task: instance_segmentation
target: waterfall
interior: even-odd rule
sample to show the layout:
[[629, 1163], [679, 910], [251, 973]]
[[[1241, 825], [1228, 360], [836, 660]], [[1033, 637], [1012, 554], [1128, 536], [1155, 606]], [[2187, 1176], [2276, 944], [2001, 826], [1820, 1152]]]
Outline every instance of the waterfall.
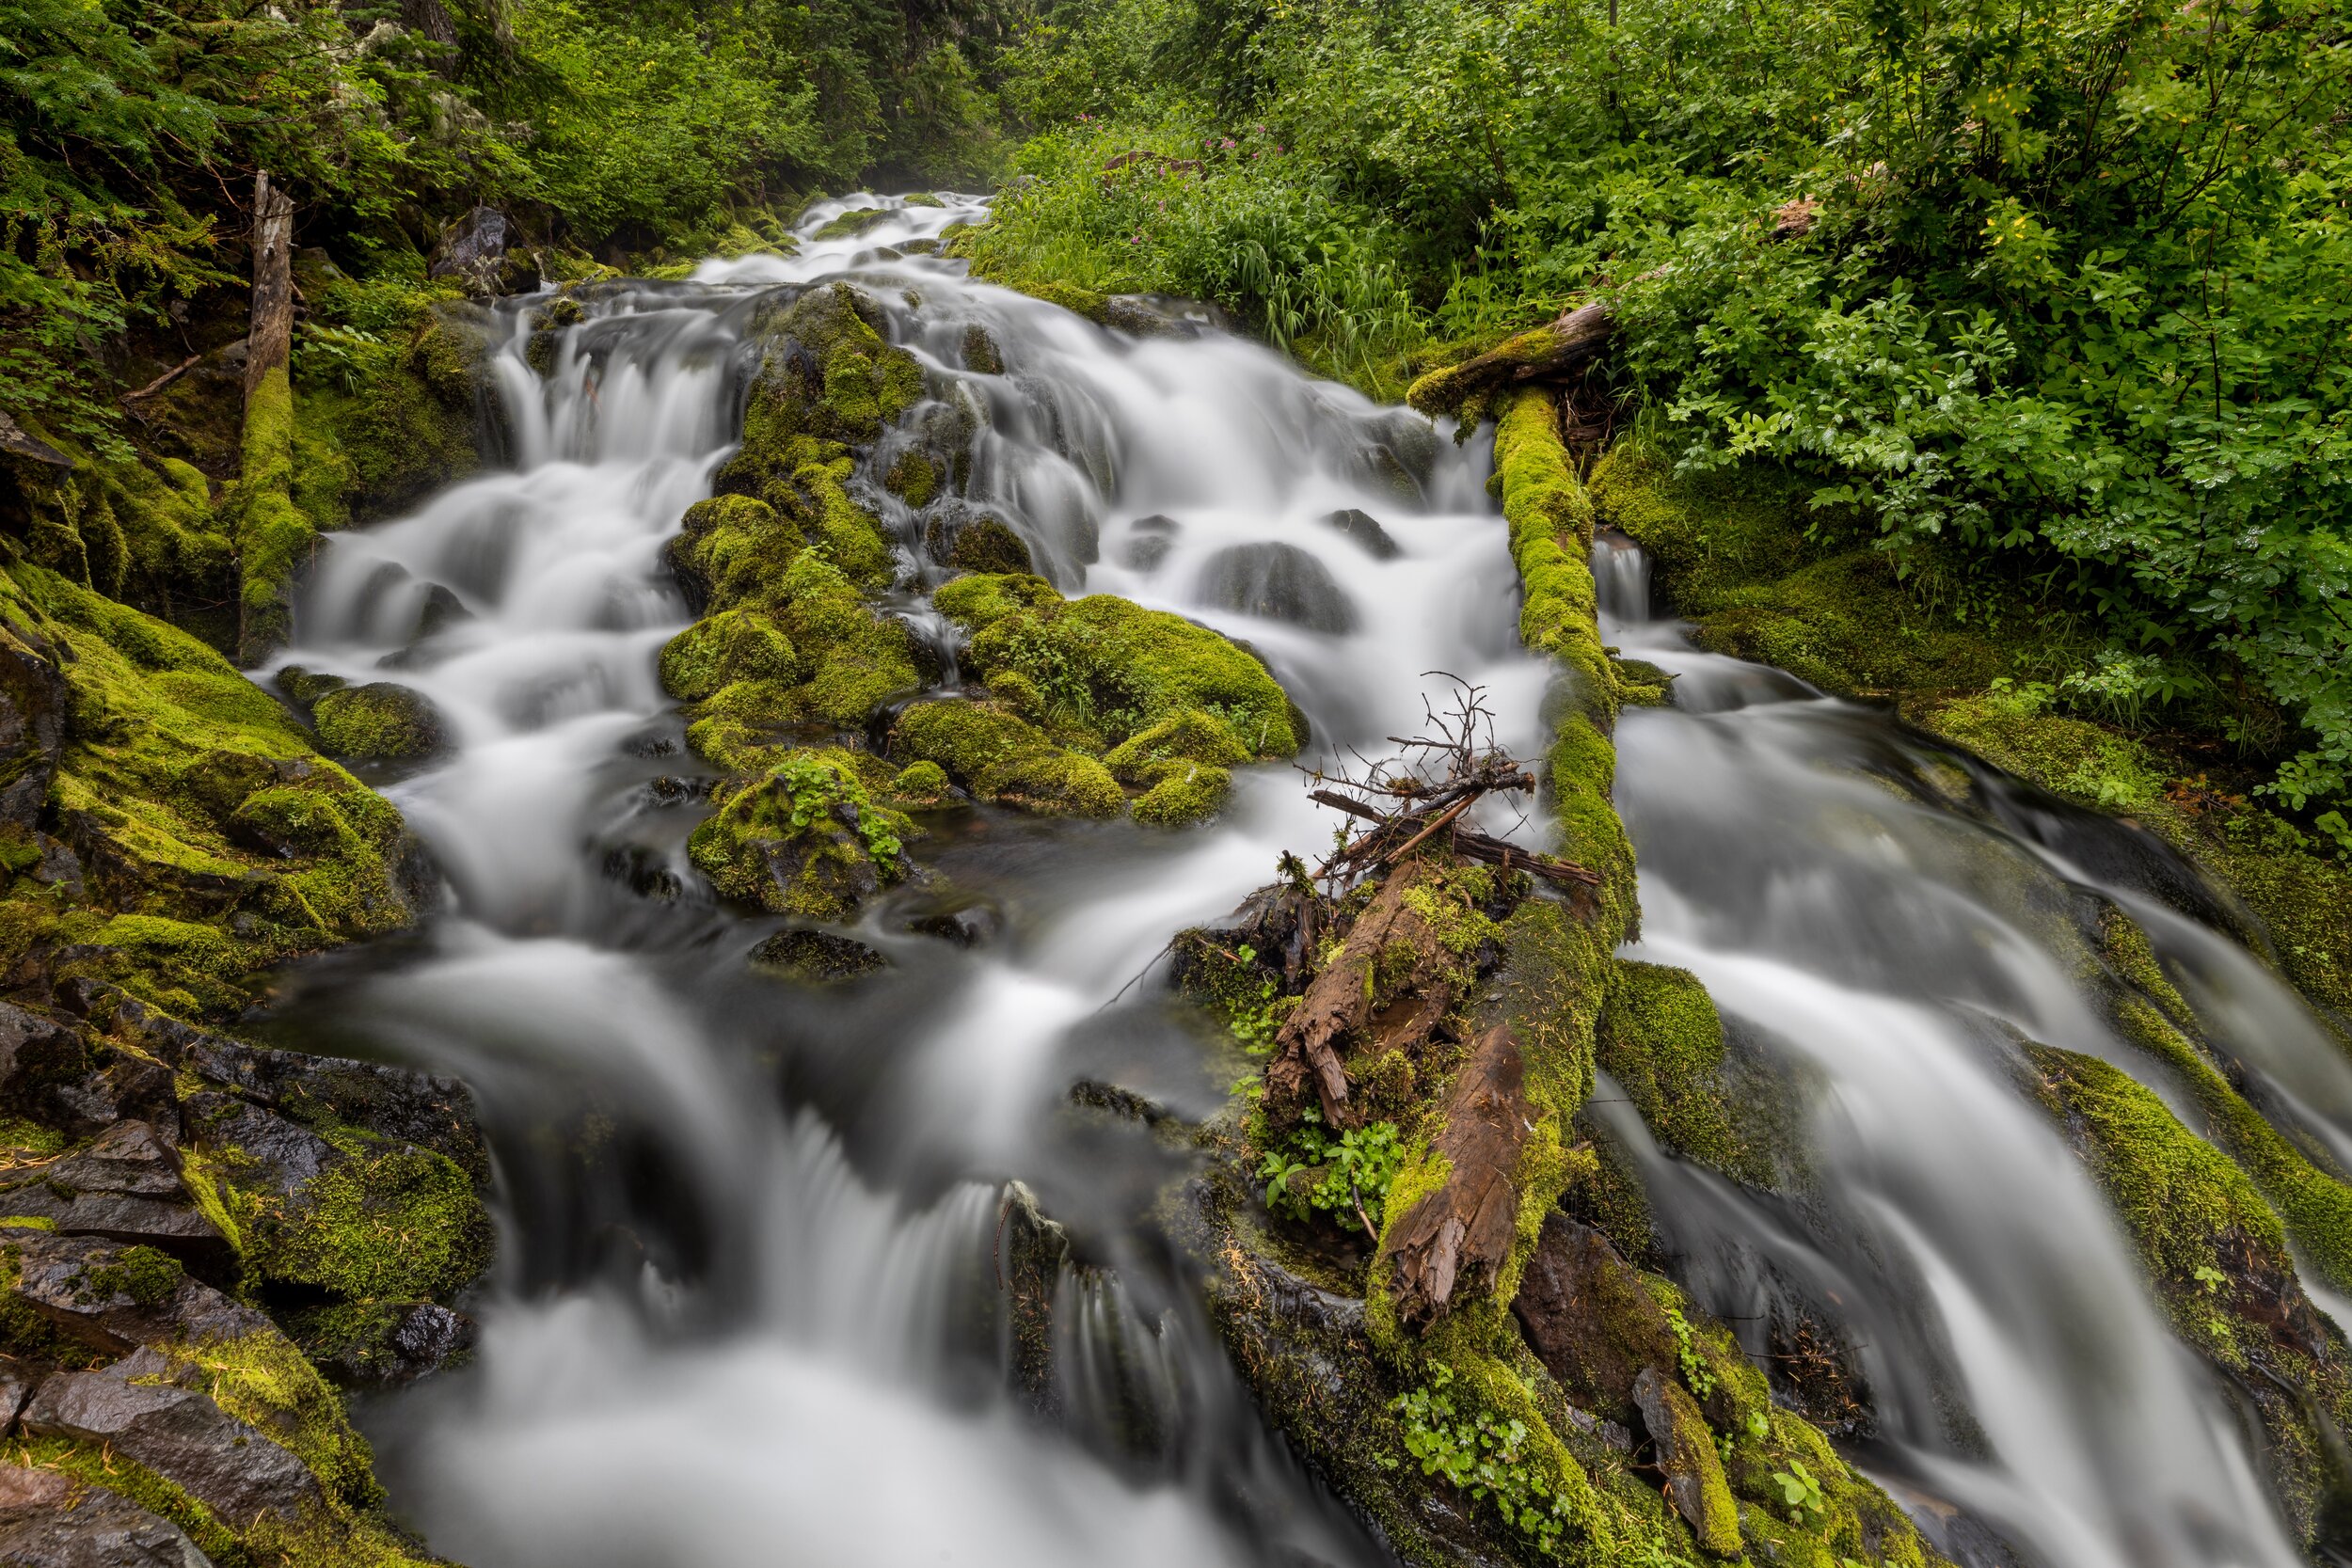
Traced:
[[[1136, 1126], [1071, 1112], [1069, 1087], [1097, 1082], [1194, 1120], [1222, 1106], [1233, 1069], [1143, 975], [1172, 929], [1216, 916], [1331, 831], [1286, 768], [1244, 769], [1224, 816], [1194, 832], [968, 813], [918, 849], [943, 881], [878, 899], [856, 932], [890, 967], [850, 986], [788, 985], [746, 963], [779, 923], [720, 906], [684, 858], [708, 784], [654, 674], [658, 649], [690, 621], [661, 552], [736, 440], [759, 306], [821, 280], [852, 278], [926, 373], [927, 398], [859, 460], [858, 494], [894, 536], [902, 570], [889, 603], [955, 671], [954, 635], [930, 606], [942, 541], [993, 517], [1065, 594], [1111, 592], [1206, 623], [1257, 651], [1306, 714], [1320, 761], [1416, 731], [1439, 670], [1485, 686], [1507, 751], [1539, 755], [1548, 668], [1518, 645], [1518, 585], [1480, 451], [1182, 313], [1139, 336], [966, 277], [935, 243], [983, 205], [855, 196], [811, 208], [798, 254], [707, 262], [687, 283], [599, 285], [549, 347], [528, 299], [503, 304], [494, 375], [511, 465], [460, 484], [400, 521], [332, 539], [300, 605], [289, 663], [415, 687], [448, 719], [448, 754], [382, 780], [447, 875], [451, 905], [417, 939], [294, 976], [289, 1026], [461, 1075], [474, 1089], [499, 1156], [505, 1237], [478, 1361], [370, 1415], [398, 1506], [437, 1549], [482, 1568], [798, 1560], [852, 1563], [1378, 1563], [1386, 1553], [1266, 1433], [1150, 1214], [1190, 1158]], [[2352, 1154], [2352, 1071], [2240, 947], [2106, 872], [2103, 831], [1788, 674], [1697, 651], [1651, 609], [1647, 561], [1608, 537], [1593, 562], [1612, 640], [1676, 674], [1674, 708], [1626, 714], [1617, 795], [1641, 856], [1642, 958], [1692, 969], [1775, 1075], [1803, 1091], [1819, 1201], [1780, 1204], [1664, 1152], [1605, 1083], [1594, 1107], [1639, 1172], [1685, 1285], [1726, 1321], [1800, 1312], [1851, 1346], [1870, 1407], [1853, 1451], [1958, 1560], [2067, 1568], [2270, 1567], [2295, 1561], [2233, 1412], [2166, 1326], [2104, 1197], [2013, 1079], [2016, 1036], [2132, 1064], [2047, 937], [2057, 911], [2088, 888], [2134, 912], [2198, 1010], [2320, 1148]], [[1050, 1386], [1007, 1375], [1015, 1178], [1069, 1233], [1051, 1259]], [[930, 420], [974, 433], [954, 493], [911, 506], [878, 479]], [[1969, 816], [1885, 781], [1928, 769], [1978, 769], [1996, 809]], [[816, 242], [825, 223], [860, 205], [885, 211], [862, 235]]]
[[[1287, 768], [1247, 769], [1221, 820], [1193, 832], [993, 815], [924, 852], [997, 934], [968, 950], [912, 930], [923, 891], [878, 903], [857, 933], [894, 966], [861, 985], [818, 991], [759, 976], [745, 957], [778, 924], [718, 907], [682, 854], [703, 789], [654, 668], [659, 647], [691, 619], [660, 562], [664, 543], [728, 452], [745, 388], [748, 321], [762, 301], [825, 278], [854, 278], [925, 370], [930, 396], [864, 458], [860, 495], [897, 538], [905, 587], [889, 608], [944, 644], [927, 535], [989, 515], [1016, 531], [1065, 593], [1116, 592], [1244, 640], [1276, 671], [1328, 754], [1418, 728], [1438, 669], [1486, 684], [1513, 747], [1534, 751], [1547, 670], [1517, 645], [1514, 574], [1479, 454], [1241, 340], [1177, 320], [1164, 338], [1116, 334], [919, 253], [971, 200], [931, 209], [863, 196], [812, 209], [804, 233], [855, 203], [890, 209], [865, 236], [704, 267], [691, 283], [604, 285], [533, 368], [532, 300], [506, 303], [494, 372], [513, 466], [462, 483], [406, 518], [331, 541], [300, 606], [292, 662], [355, 680], [398, 679], [444, 711], [451, 754], [386, 784], [448, 876], [453, 905], [412, 949], [310, 978], [288, 1018], [466, 1078], [497, 1144], [507, 1210], [503, 1272], [486, 1303], [479, 1364], [380, 1411], [375, 1429], [393, 1492], [437, 1549], [476, 1565], [701, 1563], [770, 1557], [848, 1562], [1377, 1562], [1382, 1553], [1268, 1435], [1169, 1262], [1133, 1240], [1172, 1162], [1144, 1130], [1072, 1121], [1062, 1095], [1073, 1079], [1110, 1081], [1191, 1116], [1221, 1103], [1229, 1078], [1157, 987], [1130, 987], [1176, 927], [1222, 915], [1289, 849], [1311, 851], [1330, 832]], [[1093, 1256], [1056, 1286], [1054, 1423], [1003, 1376], [1004, 1178], [1026, 1180]], [[970, 418], [978, 426], [959, 492], [918, 511], [871, 483], [927, 420]], [[1267, 592], [1227, 593], [1219, 560], [1274, 541], [1287, 553]], [[984, 334], [1002, 373], [966, 363]]]

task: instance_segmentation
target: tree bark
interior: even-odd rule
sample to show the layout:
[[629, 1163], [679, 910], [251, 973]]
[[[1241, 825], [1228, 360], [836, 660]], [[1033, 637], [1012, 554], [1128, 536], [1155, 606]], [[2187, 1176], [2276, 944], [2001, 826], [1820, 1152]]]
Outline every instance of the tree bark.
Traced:
[[244, 394], [248, 404], [269, 371], [289, 365], [293, 307], [291, 247], [294, 210], [290, 197], [273, 184], [265, 170], [256, 175], [254, 209], [253, 281]]
[[1445, 1182], [1395, 1222], [1385, 1247], [1396, 1273], [1398, 1312], [1407, 1326], [1421, 1330], [1447, 1311], [1457, 1288], [1491, 1289], [1513, 1247], [1519, 1198], [1518, 1165], [1537, 1114], [1524, 1093], [1524, 1062], [1519, 1043], [1507, 1025], [1496, 1024], [1478, 1037], [1448, 1096], [1442, 1128], [1432, 1141], [1432, 1153], [1445, 1162]]
[[1613, 306], [1609, 300], [1597, 300], [1566, 313], [1551, 323], [1518, 336], [1461, 364], [1435, 371], [1414, 382], [1406, 396], [1413, 408], [1431, 416], [1454, 413], [1468, 401], [1504, 386], [1561, 376], [1583, 367], [1601, 353], [1613, 334]]

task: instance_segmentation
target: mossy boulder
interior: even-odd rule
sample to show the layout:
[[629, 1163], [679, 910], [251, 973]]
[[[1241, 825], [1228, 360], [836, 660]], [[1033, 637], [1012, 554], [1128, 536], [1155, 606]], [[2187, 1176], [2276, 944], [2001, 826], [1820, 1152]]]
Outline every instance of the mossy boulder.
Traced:
[[1189, 827], [1214, 817], [1224, 806], [1232, 792], [1232, 775], [1227, 768], [1183, 760], [1154, 765], [1148, 790], [1133, 803], [1136, 820], [1155, 827]]
[[952, 582], [933, 596], [938, 609], [973, 633], [966, 667], [984, 677], [999, 670], [1018, 671], [1041, 693], [1049, 723], [1056, 736], [1090, 750], [1107, 750], [1186, 709], [1216, 714], [1252, 758], [1293, 755], [1301, 742], [1289, 700], [1259, 659], [1215, 632], [1176, 616], [1105, 594], [1064, 602], [1042, 579], [1014, 576], [979, 576]]
[[367, 761], [419, 761], [437, 754], [447, 743], [445, 724], [437, 710], [420, 692], [396, 683], [377, 682], [331, 690], [318, 699], [310, 713], [324, 750], [340, 756]]
[[690, 506], [665, 552], [690, 606], [699, 612], [713, 605], [725, 606], [774, 597], [780, 590], [783, 574], [808, 542], [801, 528], [767, 502], [746, 495], [727, 493]]
[[1120, 815], [1125, 809], [1125, 796], [1108, 770], [1093, 757], [1058, 746], [1026, 721], [994, 705], [956, 701], [914, 704], [900, 714], [893, 733], [893, 751], [909, 760], [932, 762], [981, 799], [1042, 814], [1102, 816]]
[[242, 977], [284, 957], [405, 925], [414, 907], [405, 866], [413, 847], [397, 812], [314, 751], [280, 706], [196, 638], [35, 567], [0, 575], [0, 617], [10, 628], [0, 666], [23, 735], [13, 767], [24, 798], [12, 820], [21, 852], [0, 908], [0, 949], [12, 962], [34, 951], [71, 945], [76, 973], [137, 985], [157, 1000], [190, 1014], [245, 1006]]
[[742, 445], [719, 473], [717, 488], [773, 498], [768, 490], [804, 462], [808, 449], [793, 447], [798, 438], [864, 445], [878, 439], [885, 423], [896, 420], [921, 398], [924, 387], [920, 367], [910, 354], [889, 343], [881, 332], [886, 321], [877, 302], [850, 283], [839, 282], [812, 289], [787, 303], [766, 307], [753, 318], [752, 333], [763, 345], [762, 360], [747, 403]]
[[1121, 780], [1140, 784], [1158, 765], [1178, 761], [1216, 768], [1231, 768], [1252, 760], [1250, 750], [1234, 735], [1230, 722], [1215, 714], [1196, 708], [1185, 708], [1135, 733], [1106, 753], [1103, 760]]
[[818, 243], [859, 236], [890, 218], [890, 210], [876, 208], [857, 208], [844, 212], [818, 228], [810, 238]]
[[715, 813], [695, 830], [689, 842], [690, 858], [723, 895], [780, 913], [818, 921], [840, 921], [884, 886], [906, 879], [914, 870], [902, 848], [914, 831], [905, 816], [874, 800], [871, 771], [886, 782], [892, 775], [886, 765], [837, 748], [801, 748], [783, 752], [762, 776], [723, 787]]
[[994, 517], [983, 516], [958, 530], [947, 551], [947, 564], [956, 570], [982, 574], [1027, 574], [1034, 570], [1033, 557], [1025, 542], [1009, 526]]
[[664, 646], [659, 667], [665, 690], [684, 702], [701, 702], [738, 681], [756, 681], [790, 687], [805, 673], [805, 663], [774, 619], [755, 610], [727, 610], [692, 625]]

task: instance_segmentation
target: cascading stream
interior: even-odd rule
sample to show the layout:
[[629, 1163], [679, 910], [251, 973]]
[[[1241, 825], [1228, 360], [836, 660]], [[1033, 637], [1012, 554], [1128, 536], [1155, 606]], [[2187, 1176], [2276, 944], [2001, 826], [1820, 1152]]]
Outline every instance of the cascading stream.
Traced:
[[[1646, 564], [1626, 541], [1603, 539], [1595, 551], [1607, 636], [1676, 674], [1677, 708], [1629, 714], [1620, 731], [1619, 804], [1640, 856], [1645, 937], [1630, 955], [1690, 969], [1780, 1075], [1809, 1086], [1805, 1129], [1820, 1212], [1773, 1211], [1732, 1184], [1662, 1152], [1608, 1087], [1600, 1107], [1635, 1159], [1686, 1281], [1717, 1314], [1761, 1329], [1776, 1310], [1837, 1323], [1855, 1348], [1877, 1423], [1875, 1456], [1890, 1485], [1951, 1502], [2034, 1562], [2075, 1568], [2209, 1568], [2297, 1562], [2257, 1473], [2241, 1424], [2207, 1371], [2168, 1331], [2125, 1239], [2086, 1170], [2016, 1085], [2015, 1035], [2137, 1066], [2098, 1016], [2052, 941], [2074, 885], [2098, 889], [2147, 920], [2161, 950], [2206, 976], [2197, 1010], [2233, 1040], [2274, 1030], [2254, 1061], [2297, 1096], [2331, 1138], [2345, 1067], [2289, 991], [2241, 951], [2126, 884], [2103, 885], [2071, 859], [2134, 832], [2054, 807], [2008, 784], [2008, 822], [1982, 822], [1888, 784], [1963, 765], [1875, 712], [1822, 696], [1785, 674], [1695, 650], [1647, 609]], [[1968, 1524], [1943, 1532], [1947, 1551], [1996, 1562], [1998, 1552]], [[1916, 1511], [1932, 1534], [1941, 1511]]]
[[[1064, 593], [1112, 592], [1195, 617], [1257, 648], [1332, 750], [1417, 729], [1431, 670], [1484, 682], [1516, 754], [1537, 754], [1546, 669], [1517, 647], [1515, 578], [1477, 454], [1219, 331], [1137, 340], [964, 277], [923, 245], [981, 207], [852, 197], [812, 209], [805, 234], [857, 205], [889, 209], [865, 235], [703, 267], [692, 283], [607, 285], [534, 368], [527, 305], [507, 308], [495, 372], [511, 466], [454, 488], [405, 520], [332, 540], [303, 602], [291, 662], [415, 687], [450, 720], [452, 753], [387, 785], [447, 872], [453, 906], [411, 944], [307, 974], [280, 1026], [457, 1072], [474, 1087], [500, 1159], [506, 1232], [479, 1363], [373, 1413], [394, 1496], [437, 1549], [481, 1568], [805, 1560], [850, 1563], [1375, 1562], [1382, 1555], [1267, 1436], [1144, 1212], [1183, 1162], [1138, 1129], [1061, 1107], [1073, 1080], [1106, 1081], [1192, 1117], [1221, 1103], [1226, 1083], [1177, 1010], [1129, 986], [1176, 927], [1217, 915], [1330, 829], [1282, 768], [1245, 770], [1220, 820], [1184, 833], [969, 812], [917, 850], [985, 910], [971, 949], [909, 931], [905, 899], [882, 901], [858, 932], [895, 967], [859, 985], [816, 991], [749, 973], [744, 956], [778, 925], [717, 907], [683, 856], [701, 799], [655, 654], [688, 620], [660, 552], [736, 439], [754, 307], [773, 291], [852, 277], [925, 368], [931, 399], [861, 458], [859, 493], [899, 539], [902, 613], [953, 663], [926, 531], [982, 512], [1009, 522]], [[1826, 1204], [1786, 1212], [1661, 1151], [1604, 1086], [1598, 1108], [1634, 1154], [1692, 1291], [1730, 1320], [1795, 1308], [1845, 1330], [1872, 1400], [1871, 1463], [1963, 1560], [2088, 1568], [2293, 1562], [2232, 1412], [2164, 1325], [2100, 1194], [2005, 1072], [2012, 1034], [2131, 1064], [2042, 937], [2074, 884], [2102, 888], [2139, 918], [2214, 1036], [2241, 1053], [2309, 1144], [2352, 1149], [2352, 1072], [2258, 963], [2113, 871], [2095, 831], [2013, 790], [1991, 824], [1870, 780], [1955, 761], [1779, 673], [1696, 652], [1647, 611], [1646, 562], [1609, 546], [1595, 558], [1615, 640], [1677, 673], [1677, 708], [1625, 717], [1618, 796], [1642, 856], [1643, 957], [1691, 968], [1784, 1075], [1818, 1087], [1808, 1126]], [[1080, 1243], [1054, 1292], [1055, 1421], [1007, 1393], [1002, 1180], [1018, 1176]], [[956, 496], [914, 510], [874, 483], [925, 419], [971, 420], [973, 459]], [[1001, 374], [969, 362], [975, 326], [1003, 357]]]
[[[510, 1216], [478, 1367], [395, 1402], [376, 1422], [391, 1485], [436, 1548], [481, 1568], [543, 1563], [735, 1562], [755, 1552], [842, 1562], [1377, 1561], [1379, 1553], [1269, 1439], [1139, 1212], [1177, 1165], [1144, 1132], [1057, 1112], [1073, 1078], [1099, 1077], [1195, 1114], [1224, 1096], [1198, 1038], [1147, 986], [1119, 996], [1177, 927], [1217, 915], [1330, 829], [1285, 769], [1247, 770], [1217, 824], [1180, 833], [978, 812], [919, 851], [992, 906], [1002, 932], [970, 952], [909, 931], [887, 900], [859, 930], [896, 967], [856, 986], [821, 993], [749, 974], [744, 955], [777, 926], [714, 906], [682, 854], [698, 797], [655, 654], [689, 619], [660, 556], [731, 445], [748, 364], [744, 324], [764, 294], [839, 276], [857, 279], [924, 366], [934, 401], [900, 421], [968, 417], [977, 432], [962, 493], [918, 514], [875, 483], [906, 437], [896, 431], [862, 457], [860, 496], [898, 536], [908, 588], [892, 608], [944, 644], [923, 531], [942, 516], [984, 511], [1011, 524], [1064, 592], [1113, 591], [1245, 638], [1275, 669], [1325, 744], [1373, 747], [1420, 725], [1428, 670], [1484, 682], [1516, 748], [1532, 752], [1546, 670], [1519, 650], [1507, 614], [1516, 581], [1475, 454], [1218, 331], [1138, 341], [900, 249], [979, 211], [860, 197], [814, 208], [804, 232], [859, 203], [892, 211], [863, 237], [705, 267], [691, 284], [609, 286], [533, 370], [528, 307], [509, 308], [495, 372], [514, 466], [456, 487], [407, 519], [332, 541], [307, 593], [290, 661], [356, 680], [397, 678], [449, 716], [453, 754], [388, 786], [449, 875], [454, 907], [395, 963], [322, 972], [283, 1021], [458, 1073], [474, 1087], [498, 1151]], [[1082, 1243], [1057, 1291], [1057, 1436], [1004, 1392], [1002, 1178], [1024, 1178]], [[1000, 346], [1002, 374], [965, 364], [973, 325]]]

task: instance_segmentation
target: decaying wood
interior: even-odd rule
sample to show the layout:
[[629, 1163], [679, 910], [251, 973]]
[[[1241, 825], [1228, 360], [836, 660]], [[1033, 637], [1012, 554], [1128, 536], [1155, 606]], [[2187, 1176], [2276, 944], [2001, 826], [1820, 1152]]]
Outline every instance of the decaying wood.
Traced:
[[1457, 412], [1467, 402], [1483, 398], [1501, 387], [1545, 379], [1557, 379], [1582, 369], [1603, 351], [1614, 331], [1613, 304], [1603, 298], [1577, 308], [1547, 325], [1507, 340], [1495, 348], [1460, 364], [1435, 371], [1414, 382], [1406, 396], [1414, 408], [1432, 417]]
[[1458, 1288], [1491, 1288], [1513, 1246], [1519, 1196], [1518, 1174], [1523, 1149], [1536, 1116], [1523, 1090], [1524, 1064], [1520, 1045], [1508, 1026], [1498, 1024], [1480, 1034], [1454, 1082], [1431, 1151], [1448, 1169], [1443, 1185], [1423, 1196], [1393, 1226], [1386, 1250], [1395, 1273], [1397, 1309], [1408, 1327], [1422, 1329], [1446, 1312]]
[[254, 213], [253, 276], [245, 393], [248, 404], [269, 371], [289, 364], [294, 301], [291, 270], [291, 244], [294, 212], [291, 198], [275, 186], [265, 171], [256, 175]]
[[[1440, 869], [1418, 861], [1391, 874], [1346, 932], [1339, 951], [1318, 974], [1278, 1035], [1266, 1076], [1267, 1096], [1277, 1103], [1301, 1098], [1311, 1085], [1327, 1123], [1339, 1128], [1356, 1124], [1344, 1058], [1359, 1049], [1373, 1054], [1426, 1041], [1454, 1002], [1455, 991], [1441, 942], [1407, 898], [1413, 889], [1441, 881]], [[1392, 997], [1381, 1011], [1377, 970], [1401, 950], [1416, 955], [1410, 974], [1391, 975]]]

